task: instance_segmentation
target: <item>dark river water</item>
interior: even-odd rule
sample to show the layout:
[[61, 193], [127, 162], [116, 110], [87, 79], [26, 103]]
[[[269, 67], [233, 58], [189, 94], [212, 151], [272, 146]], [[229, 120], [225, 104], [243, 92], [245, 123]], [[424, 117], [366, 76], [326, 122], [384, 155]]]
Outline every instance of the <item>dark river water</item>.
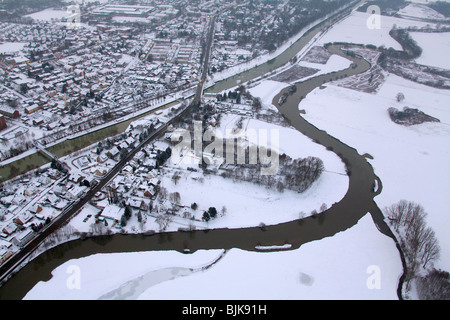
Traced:
[[[282, 245], [288, 243], [292, 245], [291, 249], [296, 249], [305, 243], [333, 236], [356, 225], [360, 219], [367, 214], [371, 214], [375, 224], [381, 232], [396, 240], [384, 221], [383, 216], [373, 198], [381, 192], [382, 184], [364, 155], [360, 155], [356, 150], [309, 123], [299, 115], [299, 103], [308, 93], [332, 79], [362, 73], [370, 68], [370, 64], [363, 59], [346, 56], [337, 46], [331, 46], [329, 51], [346, 57], [354, 62], [353, 67], [317, 77], [296, 84], [297, 92], [290, 96], [282, 106], [278, 106], [278, 99], [282, 92], [274, 98], [274, 104], [289, 121], [294, 128], [335, 153], [343, 160], [349, 173], [349, 184], [347, 193], [339, 203], [334, 204], [331, 208], [315, 217], [311, 217], [267, 227], [264, 232], [260, 227], [236, 229], [215, 229], [207, 231], [175, 232], [151, 235], [111, 235], [67, 242], [45, 252], [34, 259], [19, 271], [0, 288], [0, 299], [20, 299], [40, 281], [50, 280], [53, 269], [69, 260], [100, 253], [112, 253], [169, 250], [183, 251], [187, 247], [193, 252], [202, 249], [228, 249], [237, 248], [254, 251], [256, 245]], [[295, 55], [324, 25], [318, 29], [314, 29], [288, 54], [282, 57], [283, 64]], [[240, 80], [244, 82], [266, 72], [266, 68], [270, 69], [281, 62], [272, 61], [266, 65], [255, 71], [240, 76]], [[235, 86], [237, 77], [233, 77], [228, 80], [220, 82], [217, 87], [210, 89], [214, 92]]]

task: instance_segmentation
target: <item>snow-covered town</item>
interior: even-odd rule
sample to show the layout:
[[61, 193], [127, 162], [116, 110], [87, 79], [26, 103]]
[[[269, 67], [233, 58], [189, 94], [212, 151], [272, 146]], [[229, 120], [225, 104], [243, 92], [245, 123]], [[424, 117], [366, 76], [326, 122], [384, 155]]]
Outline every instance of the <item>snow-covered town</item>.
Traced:
[[[438, 1], [371, 1], [213, 0], [112, 0], [88, 1], [52, 0], [39, 2], [3, 0], [0, 9], [0, 299], [251, 299], [305, 299], [430, 300], [449, 299], [450, 278], [449, 219], [445, 214], [448, 203], [448, 131], [450, 3]], [[66, 280], [74, 265], [82, 271], [74, 290]], [[62, 250], [68, 255], [56, 265], [51, 262]], [[209, 282], [218, 285], [209, 296], [204, 296]], [[25, 272], [34, 279], [17, 286]], [[141, 259], [153, 261], [142, 267]], [[231, 274], [238, 265], [241, 273]], [[191, 287], [189, 297], [182, 292]]]

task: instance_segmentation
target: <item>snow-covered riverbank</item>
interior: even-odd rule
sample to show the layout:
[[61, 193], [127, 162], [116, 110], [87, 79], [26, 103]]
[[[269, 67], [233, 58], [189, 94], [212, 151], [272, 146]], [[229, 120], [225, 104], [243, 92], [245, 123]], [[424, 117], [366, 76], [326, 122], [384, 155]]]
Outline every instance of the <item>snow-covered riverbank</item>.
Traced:
[[[79, 259], [68, 261], [53, 271], [51, 280], [39, 283], [26, 295], [25, 299], [97, 299], [127, 283], [135, 283], [140, 293], [137, 299], [189, 300], [246, 299], [354, 299], [358, 300], [373, 299], [397, 299], [396, 293], [398, 278], [402, 271], [401, 263], [396, 249], [391, 240], [378, 232], [370, 216], [366, 215], [354, 228], [335, 236], [306, 244], [298, 249], [290, 251], [261, 253], [243, 251], [239, 249], [231, 249], [214, 267], [198, 272], [176, 272], [168, 276], [164, 270], [197, 269], [208, 264], [219, 256], [222, 250], [202, 250], [189, 255], [173, 252], [156, 252], [109, 254], [99, 254]], [[145, 288], [145, 281], [138, 281], [142, 277], [157, 270], [160, 277]], [[132, 291], [135, 287], [127, 287], [124, 293]]]
[[[305, 119], [347, 144], [355, 147], [360, 154], [369, 153], [374, 159], [369, 161], [374, 167], [383, 184], [383, 191], [375, 200], [381, 209], [403, 199], [420, 203], [428, 214], [427, 223], [435, 231], [441, 247], [441, 259], [436, 263], [436, 267], [450, 270], [450, 241], [448, 230], [450, 219], [446, 212], [450, 202], [446, 192], [450, 187], [450, 168], [448, 162], [449, 153], [450, 115], [448, 108], [449, 92], [424, 86], [390, 74], [377, 94], [363, 93], [331, 85], [322, 90], [316, 89], [302, 101], [299, 108], [306, 111]], [[391, 121], [387, 109], [393, 107], [401, 109], [406, 106], [416, 108], [439, 119], [442, 123], [425, 123], [409, 127], [399, 125]], [[398, 103], [396, 96], [401, 91], [406, 99]]]

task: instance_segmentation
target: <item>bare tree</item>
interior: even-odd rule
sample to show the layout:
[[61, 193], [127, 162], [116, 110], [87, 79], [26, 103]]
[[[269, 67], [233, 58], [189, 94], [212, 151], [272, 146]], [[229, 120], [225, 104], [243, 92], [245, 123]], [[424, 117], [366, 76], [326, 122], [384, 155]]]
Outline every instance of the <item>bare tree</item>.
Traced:
[[181, 177], [179, 173], [177, 172], [175, 172], [172, 177], [172, 180], [175, 185], [177, 185], [177, 184]]
[[167, 198], [168, 194], [168, 192], [166, 188], [162, 186], [159, 189], [159, 190], [158, 194], [160, 199], [163, 200]]
[[106, 232], [106, 228], [103, 223], [92, 223], [90, 226], [89, 230], [92, 234], [97, 235], [102, 235]]
[[170, 201], [177, 204], [180, 204], [181, 198], [180, 193], [178, 192], [173, 192], [175, 193], [170, 193], [169, 198]]
[[427, 264], [430, 262], [438, 259], [440, 255], [440, 248], [434, 232], [429, 227], [430, 232], [428, 234], [427, 238], [423, 247], [421, 258], [421, 262], [423, 263], [423, 268], [426, 268]]
[[399, 242], [405, 256], [408, 268], [407, 279], [406, 277], [407, 289], [412, 281], [418, 273], [420, 266], [425, 269], [428, 266], [432, 265], [433, 261], [439, 258], [440, 252], [440, 248], [434, 232], [431, 228], [426, 226], [426, 218], [427, 214], [422, 206], [408, 201], [403, 200], [385, 209], [385, 213], [390, 224], [399, 236]]
[[157, 222], [160, 228], [160, 231], [165, 231], [172, 220], [172, 218], [170, 215], [164, 214], [158, 216], [155, 221]]

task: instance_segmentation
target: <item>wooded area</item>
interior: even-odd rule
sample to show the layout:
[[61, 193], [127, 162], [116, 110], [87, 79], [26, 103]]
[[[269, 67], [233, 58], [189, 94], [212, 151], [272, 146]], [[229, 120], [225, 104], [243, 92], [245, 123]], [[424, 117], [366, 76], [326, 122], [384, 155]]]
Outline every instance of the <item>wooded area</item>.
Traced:
[[416, 279], [417, 291], [420, 297], [434, 300], [444, 297], [446, 300], [450, 298], [450, 285], [448, 273], [435, 270], [432, 265], [440, 257], [440, 247], [434, 231], [426, 223], [426, 218], [427, 214], [421, 205], [403, 200], [385, 209], [385, 215], [396, 234], [399, 236], [399, 243], [406, 259], [407, 267], [405, 282], [407, 291], [411, 290], [412, 282]]

